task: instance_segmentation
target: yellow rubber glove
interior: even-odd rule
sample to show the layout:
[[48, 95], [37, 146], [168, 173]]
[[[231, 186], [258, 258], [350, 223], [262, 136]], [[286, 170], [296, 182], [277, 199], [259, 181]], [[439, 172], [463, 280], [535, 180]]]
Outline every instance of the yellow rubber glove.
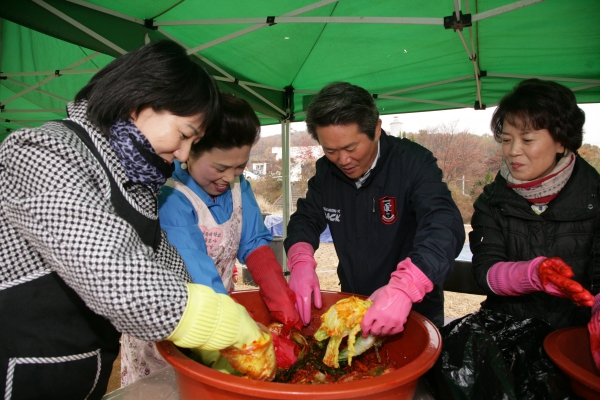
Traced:
[[210, 350], [204, 350], [197, 348], [190, 350], [195, 354], [195, 359], [199, 361], [204, 365], [214, 370], [228, 374], [233, 375], [240, 376], [241, 374], [232, 367], [228, 359], [222, 355], [219, 351]]
[[[243, 306], [235, 302], [227, 295], [215, 293], [209, 286], [187, 283], [188, 299], [185, 311], [178, 325], [167, 339], [172, 341], [176, 346], [188, 348], [199, 348], [203, 350], [220, 350], [227, 349], [228, 353], [222, 353], [227, 357], [234, 368], [243, 374], [253, 379], [260, 380], [273, 380], [275, 372], [275, 354], [271, 336], [266, 329], [261, 329], [251, 317]], [[251, 357], [239, 357], [240, 352], [253, 355]]]

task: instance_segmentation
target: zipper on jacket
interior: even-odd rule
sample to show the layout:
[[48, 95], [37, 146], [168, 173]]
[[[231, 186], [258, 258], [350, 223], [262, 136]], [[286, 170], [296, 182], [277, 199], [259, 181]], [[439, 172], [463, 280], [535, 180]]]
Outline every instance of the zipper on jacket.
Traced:
[[375, 213], [375, 197], [373, 197], [373, 201], [372, 205], [373, 203], [372, 208], [372, 212]]

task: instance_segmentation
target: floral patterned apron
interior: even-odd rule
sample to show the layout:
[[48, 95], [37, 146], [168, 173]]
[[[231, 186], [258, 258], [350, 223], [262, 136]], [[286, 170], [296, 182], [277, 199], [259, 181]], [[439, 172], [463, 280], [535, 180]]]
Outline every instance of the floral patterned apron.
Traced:
[[[213, 259], [218, 272], [222, 279], [225, 288], [230, 292], [234, 290], [233, 274], [241, 236], [242, 220], [241, 191], [238, 177], [230, 186], [232, 194], [233, 208], [231, 218], [222, 224], [216, 222], [205, 203], [190, 189], [182, 183], [172, 179], [168, 179], [165, 185], [180, 191], [192, 204], [198, 216], [198, 225], [204, 235], [208, 255]], [[161, 369], [168, 365], [159, 353], [154, 343], [137, 339], [127, 335], [122, 335], [121, 362], [121, 386], [129, 385], [137, 380]]]

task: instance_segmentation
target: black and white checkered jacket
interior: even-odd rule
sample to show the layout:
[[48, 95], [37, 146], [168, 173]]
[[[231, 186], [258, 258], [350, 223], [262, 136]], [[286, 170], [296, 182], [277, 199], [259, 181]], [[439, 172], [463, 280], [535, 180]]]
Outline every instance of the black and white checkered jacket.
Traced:
[[[60, 122], [51, 121], [38, 128], [21, 130], [11, 133], [0, 147], [0, 291], [5, 290], [55, 272], [80, 296], [91, 310], [107, 318], [119, 331], [146, 340], [154, 341], [166, 338], [175, 328], [183, 313], [187, 299], [185, 283], [191, 281], [184, 264], [174, 247], [169, 244], [164, 231], [157, 252], [145, 245], [132, 227], [117, 215], [110, 199], [110, 184], [105, 172], [97, 160], [75, 134]], [[149, 218], [157, 218], [156, 196], [147, 189], [128, 181], [125, 171], [105, 138], [86, 118], [85, 104], [72, 104], [68, 106], [69, 117], [86, 128], [125, 197], [139, 211]]]

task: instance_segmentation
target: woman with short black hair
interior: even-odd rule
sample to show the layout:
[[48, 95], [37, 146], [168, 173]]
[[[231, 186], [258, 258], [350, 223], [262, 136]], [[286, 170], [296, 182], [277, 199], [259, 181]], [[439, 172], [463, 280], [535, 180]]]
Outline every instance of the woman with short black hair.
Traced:
[[209, 74], [189, 57], [180, 45], [165, 41], [152, 43], [119, 57], [95, 75], [68, 106], [68, 119], [60, 121], [51, 121], [38, 128], [21, 129], [10, 134], [0, 147], [0, 312], [3, 321], [0, 336], [0, 395], [4, 399], [22, 398], [99, 399], [105, 394], [113, 363], [119, 351], [119, 338], [122, 332], [150, 341], [168, 339], [180, 346], [214, 350], [232, 347], [233, 352], [251, 342], [263, 343], [265, 351], [256, 355], [272, 368], [264, 373], [238, 366], [241, 371], [257, 379], [268, 379], [274, 371], [274, 353], [270, 335], [261, 330], [242, 307], [225, 295], [217, 294], [209, 287], [192, 283], [182, 259], [159, 226], [156, 192], [172, 174], [174, 160], [186, 161], [191, 147], [218, 118], [220, 110], [217, 85]]

